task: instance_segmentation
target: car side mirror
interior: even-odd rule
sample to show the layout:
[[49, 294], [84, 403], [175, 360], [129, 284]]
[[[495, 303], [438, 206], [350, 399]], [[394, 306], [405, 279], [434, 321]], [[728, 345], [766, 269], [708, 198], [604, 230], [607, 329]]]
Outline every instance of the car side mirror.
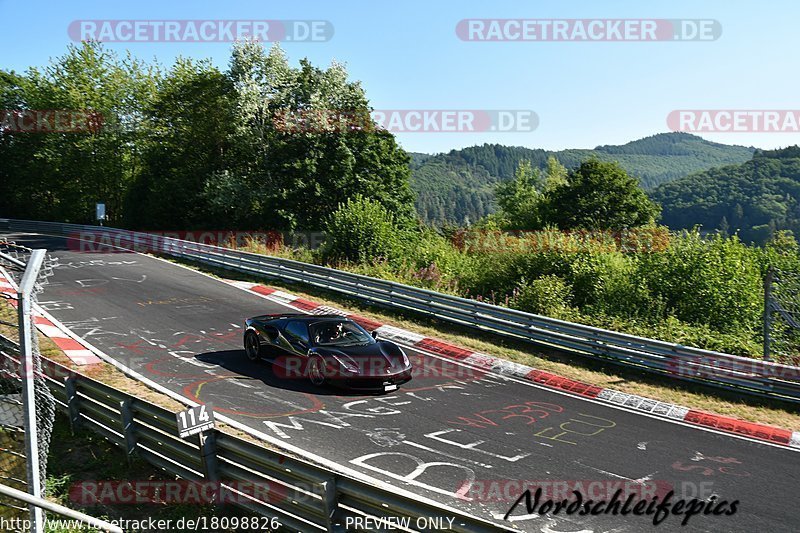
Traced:
[[378, 332], [375, 330], [371, 332], [373, 339], [377, 340], [378, 338]]

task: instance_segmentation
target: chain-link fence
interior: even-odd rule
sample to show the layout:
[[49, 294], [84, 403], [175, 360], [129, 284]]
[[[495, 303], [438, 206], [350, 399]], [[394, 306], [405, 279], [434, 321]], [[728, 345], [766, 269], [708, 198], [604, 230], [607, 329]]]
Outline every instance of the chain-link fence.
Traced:
[[765, 283], [765, 338], [764, 351], [765, 359], [785, 364], [800, 365], [800, 273], [775, 269], [771, 269], [768, 273]]
[[[44, 495], [40, 491], [45, 485], [48, 450], [55, 416], [55, 402], [41, 371], [41, 357], [33, 312], [37, 296], [53, 271], [55, 260], [9, 241], [0, 241], [0, 326], [0, 483], [37, 496]], [[29, 510], [14, 500], [0, 497], [0, 516], [8, 518], [27, 518]], [[38, 478], [38, 484], [31, 481], [32, 474], [34, 479]], [[28, 353], [28, 364], [23, 363]]]

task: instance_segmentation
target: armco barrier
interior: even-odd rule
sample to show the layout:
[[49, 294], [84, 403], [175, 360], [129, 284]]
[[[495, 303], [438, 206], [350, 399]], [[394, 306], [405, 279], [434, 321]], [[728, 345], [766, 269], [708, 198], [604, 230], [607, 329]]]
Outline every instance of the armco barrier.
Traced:
[[[205, 440], [197, 436], [186, 439], [179, 438], [175, 413], [75, 372], [49, 359], [42, 358], [42, 371], [59, 407], [68, 417], [71, 424], [92, 430], [119, 446], [128, 456], [135, 454], [157, 467], [188, 482], [207, 483], [225, 493], [222, 500], [269, 518], [281, 525], [278, 529], [301, 532], [318, 531], [344, 531], [347, 518], [363, 517], [384, 518], [388, 524], [401, 523], [403, 518], [409, 518], [412, 532], [417, 518], [438, 519], [456, 532], [483, 532], [506, 531], [502, 527], [464, 513], [451, 512], [421, 499], [412, 499], [284, 454], [215, 429], [205, 432]], [[0, 367], [17, 372], [19, 367], [18, 348], [13, 341], [0, 336]], [[243, 487], [254, 487], [258, 490], [243, 491]], [[201, 484], [195, 494], [204, 492]]]
[[800, 368], [705, 350], [554, 319], [467, 299], [311, 264], [170, 238], [111, 228], [47, 222], [0, 219], [0, 230], [41, 233], [76, 237], [82, 232], [95, 238], [100, 232], [108, 238], [103, 240], [124, 247], [148, 242], [150, 249], [156, 243], [158, 253], [210, 266], [252, 275], [312, 285], [387, 307], [409, 310], [478, 329], [522, 339], [546, 346], [590, 355], [621, 365], [655, 373], [675, 379], [695, 382], [744, 393], [796, 402], [800, 402]]

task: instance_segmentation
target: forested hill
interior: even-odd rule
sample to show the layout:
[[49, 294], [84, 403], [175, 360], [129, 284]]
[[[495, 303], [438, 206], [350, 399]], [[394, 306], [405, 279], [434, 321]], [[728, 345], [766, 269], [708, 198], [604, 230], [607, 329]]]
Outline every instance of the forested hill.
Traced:
[[738, 230], [742, 239], [763, 244], [776, 230], [785, 229], [792, 230], [796, 235], [800, 234], [800, 147], [794, 147], [772, 151], [756, 151], [752, 159], [742, 164], [725, 166], [687, 176], [656, 188], [652, 193], [653, 198], [663, 205], [662, 222], [672, 228], [690, 228], [699, 223], [705, 230], [721, 229], [729, 234]]
[[754, 148], [717, 144], [687, 133], [662, 133], [618, 146], [600, 146], [593, 149], [570, 149], [554, 152], [537, 149], [486, 144], [436, 155], [412, 154], [412, 187], [417, 194], [416, 207], [421, 217], [429, 223], [440, 224], [445, 221], [460, 224], [474, 222], [494, 210], [494, 188], [497, 183], [512, 178], [520, 160], [529, 160], [535, 167], [544, 168], [548, 157], [553, 154], [568, 168], [575, 167], [588, 158], [595, 156], [602, 160], [616, 160], [631, 174], [640, 178], [643, 187], [648, 189], [691, 173], [719, 166], [745, 162], [752, 157]]

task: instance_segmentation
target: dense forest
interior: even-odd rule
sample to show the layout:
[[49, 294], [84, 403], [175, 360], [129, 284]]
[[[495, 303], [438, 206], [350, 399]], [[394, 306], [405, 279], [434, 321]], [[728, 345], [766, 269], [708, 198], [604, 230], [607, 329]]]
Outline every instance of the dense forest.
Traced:
[[618, 146], [600, 146], [592, 150], [582, 149], [570, 149], [554, 152], [537, 149], [484, 144], [433, 156], [412, 153], [412, 187], [416, 194], [416, 209], [425, 222], [439, 225], [443, 223], [466, 224], [473, 223], [497, 209], [493, 190], [498, 184], [512, 179], [521, 159], [529, 161], [534, 168], [545, 169], [549, 157], [554, 156], [568, 168], [575, 168], [583, 161], [594, 156], [603, 161], [617, 161], [630, 174], [637, 177], [644, 188], [648, 189], [694, 172], [719, 166], [747, 161], [753, 154], [754, 148], [717, 144], [687, 133], [662, 133]]
[[302, 59], [297, 67], [291, 66], [283, 50], [276, 45], [268, 51], [258, 42], [246, 41], [234, 44], [227, 70], [219, 70], [208, 60], [178, 59], [169, 67], [117, 55], [95, 41], [69, 47], [67, 53], [42, 68], [32, 68], [24, 73], [0, 70], [0, 110], [88, 110], [103, 118], [99, 128], [77, 132], [19, 132], [0, 127], [0, 213], [4, 216], [85, 223], [94, 221], [95, 202], [105, 202], [109, 225], [141, 229], [210, 228], [295, 230], [321, 228], [326, 217], [342, 202], [357, 194], [379, 202], [400, 218], [415, 219], [409, 179], [409, 158], [387, 131], [332, 133], [326, 118], [303, 113], [297, 132], [285, 127], [286, 117], [301, 109], [342, 109], [359, 116], [369, 114], [369, 103], [359, 82], [349, 80], [344, 65], [335, 62], [323, 70]]
[[719, 230], [727, 234], [738, 233], [742, 239], [762, 244], [774, 236], [776, 230], [790, 230], [796, 235], [800, 234], [800, 148], [794, 147], [771, 151], [757, 151], [751, 160], [738, 165], [729, 165], [690, 175], [659, 187], [653, 191], [652, 197], [663, 206], [662, 222], [674, 229], [689, 228], [699, 224], [705, 230]]

